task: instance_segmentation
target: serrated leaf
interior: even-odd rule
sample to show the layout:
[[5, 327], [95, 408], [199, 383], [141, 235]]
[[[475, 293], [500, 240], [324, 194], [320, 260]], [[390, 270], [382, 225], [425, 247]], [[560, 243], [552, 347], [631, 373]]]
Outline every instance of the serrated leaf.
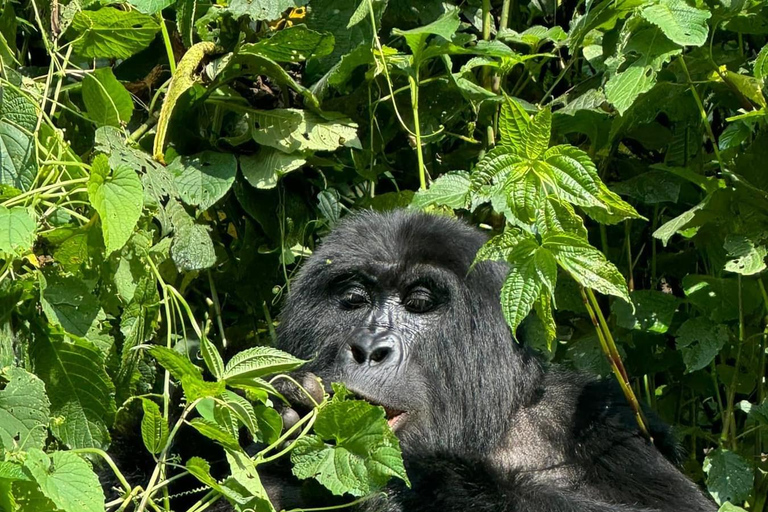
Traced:
[[[391, 477], [401, 478], [409, 487], [409, 481], [404, 468], [398, 440], [388, 427], [383, 408], [358, 401], [333, 401], [322, 408], [315, 423], [315, 435], [299, 438], [291, 455], [294, 475], [301, 479], [315, 478], [335, 495], [350, 494], [354, 496], [362, 496], [383, 487]], [[325, 440], [334, 441], [333, 445], [325, 444]]]
[[637, 57], [625, 68], [609, 78], [605, 86], [606, 97], [622, 115], [628, 110], [638, 96], [650, 90], [656, 82], [657, 73], [663, 64], [667, 62], [674, 56], [681, 53], [682, 49], [666, 37], [658, 27], [642, 28], [636, 32], [632, 33], [627, 43], [622, 50], [622, 60], [626, 59], [628, 55]]
[[542, 283], [537, 277], [535, 264], [531, 256], [527, 261], [512, 265], [501, 290], [501, 303], [504, 316], [513, 333], [531, 310], [541, 291]]
[[[546, 191], [539, 176], [533, 172], [529, 172], [521, 179], [514, 179], [513, 175], [502, 185], [502, 192], [506, 197], [506, 203], [508, 208], [512, 213], [524, 226], [528, 226], [533, 223], [540, 214]], [[495, 210], [497, 207], [493, 197], [491, 201]]]
[[483, 156], [478, 162], [471, 176], [471, 190], [474, 192], [479, 191], [482, 186], [494, 183], [499, 183], [510, 182], [522, 179], [531, 167], [531, 162], [525, 158], [512, 146], [497, 146]]
[[601, 201], [596, 197], [600, 192], [600, 181], [594, 164], [586, 152], [569, 145], [559, 145], [548, 149], [543, 156], [543, 164], [541, 168], [550, 175], [552, 179], [557, 185], [556, 194], [570, 203], [581, 206], [601, 206]]
[[518, 148], [523, 148], [525, 139], [531, 123], [531, 118], [519, 102], [509, 96], [505, 95], [500, 111], [498, 125], [499, 123], [500, 144]]
[[166, 369], [177, 381], [181, 381], [185, 377], [196, 380], [203, 381], [201, 369], [196, 366], [184, 355], [176, 351], [166, 347], [156, 345], [148, 348], [147, 352], [158, 361], [162, 367]]
[[41, 274], [41, 303], [42, 309], [51, 324], [60, 326], [67, 332], [80, 337], [85, 337], [91, 329], [95, 327], [99, 319], [103, 319], [104, 315], [99, 304], [98, 299], [86, 283], [77, 277], [63, 276], [56, 274]]
[[36, 105], [25, 96], [9, 87], [4, 87], [3, 92], [0, 96], [0, 185], [9, 185], [23, 191], [29, 190], [33, 183], [38, 171], [33, 133], [36, 127], [37, 109]]
[[573, 207], [567, 202], [561, 201], [555, 197], [550, 196], [543, 203], [543, 207], [538, 210], [538, 214], [535, 219], [537, 228], [542, 236], [557, 233], [566, 233], [586, 240], [588, 236], [583, 220], [575, 211]]
[[485, 243], [478, 251], [473, 262], [473, 266], [482, 261], [507, 261], [515, 247], [522, 242], [533, 240], [531, 235], [519, 229], [513, 228], [507, 228], [502, 234], [494, 236]]
[[120, 127], [122, 123], [127, 123], [131, 118], [133, 111], [133, 102], [129, 93], [125, 88], [115, 77], [110, 67], [99, 68], [84, 76], [81, 89], [83, 101], [89, 118], [95, 122], [97, 126], [111, 126]]
[[237, 439], [228, 431], [220, 427], [216, 422], [202, 418], [194, 418], [188, 423], [201, 434], [210, 439], [218, 443], [225, 448], [232, 450], [238, 450], [240, 447]]
[[711, 17], [711, 13], [707, 10], [691, 7], [683, 0], [660, 0], [659, 2], [648, 6], [642, 9], [641, 14], [645, 19], [659, 27], [670, 40], [682, 46], [701, 46], [707, 41], [708, 29], [707, 20]]
[[[186, 462], [185, 469], [202, 483], [234, 502], [239, 504], [243, 503], [247, 503], [248, 499], [242, 494], [231, 488], [230, 486], [221, 484], [214, 478], [210, 475], [210, 463], [199, 457], [192, 457]], [[261, 512], [261, 508], [243, 508], [237, 507], [241, 510], [258, 510]]]
[[242, 173], [248, 182], [253, 186], [259, 189], [270, 189], [275, 187], [281, 177], [299, 168], [305, 164], [306, 160], [300, 154], [289, 154], [279, 150], [269, 147], [261, 147], [258, 152], [252, 155], [240, 156], [239, 160]]
[[86, 58], [118, 58], [125, 59], [145, 48], [151, 43], [160, 28], [157, 22], [151, 17], [136, 11], [127, 11], [116, 9], [112, 7], [103, 7], [95, 11], [84, 10], [76, 13], [69, 28], [72, 33], [69, 37], [77, 54]]
[[303, 25], [297, 25], [278, 31], [271, 37], [253, 44], [252, 50], [276, 62], [301, 62], [313, 57], [324, 57], [332, 52], [335, 40], [333, 35], [329, 33], [323, 33], [312, 30]]
[[105, 498], [98, 478], [87, 462], [74, 453], [62, 451], [54, 452], [50, 457], [41, 450], [35, 448], [28, 452], [24, 467], [37, 482], [42, 493], [48, 498], [63, 512], [103, 512], [105, 508]]
[[273, 147], [287, 153], [294, 153], [298, 151], [333, 151], [343, 146], [360, 148], [360, 143], [357, 137], [357, 124], [349, 119], [338, 114], [324, 113], [325, 118], [313, 112], [289, 108], [291, 109], [251, 110], [253, 126], [251, 132], [254, 141], [261, 145]]
[[619, 195], [609, 189], [603, 182], [598, 182], [599, 190], [596, 197], [600, 204], [597, 206], [582, 206], [582, 208], [591, 218], [600, 223], [604, 224], [613, 225], [626, 220], [633, 219], [638, 219], [647, 220], [635, 210], [633, 206], [621, 199]]
[[51, 406], [51, 416], [60, 418], [51, 424], [51, 429], [54, 435], [70, 448], [107, 448], [110, 440], [108, 428], [112, 423], [115, 414], [114, 387], [104, 368], [103, 356], [97, 347], [83, 339], [68, 341], [46, 335], [37, 337], [31, 346], [31, 354], [36, 373], [45, 383]]
[[207, 368], [217, 380], [222, 378], [224, 373], [224, 363], [215, 345], [209, 340], [207, 336], [203, 335], [200, 341], [201, 343], [201, 352]]
[[157, 404], [149, 399], [142, 399], [143, 416], [141, 423], [141, 429], [142, 439], [147, 450], [152, 454], [158, 454], [164, 449], [168, 441], [169, 431], [167, 422], [163, 417]]
[[139, 11], [145, 14], [153, 15], [174, 4], [176, 0], [126, 0]]
[[624, 278], [615, 266], [599, 251], [582, 239], [571, 235], [559, 234], [544, 236], [543, 246], [552, 252], [560, 265], [578, 282], [583, 286], [607, 295], [613, 295], [630, 302], [628, 290]]
[[122, 248], [131, 236], [141, 214], [143, 206], [143, 188], [140, 179], [135, 171], [129, 167], [119, 166], [110, 172], [107, 155], [100, 154], [94, 159], [87, 187], [89, 200], [100, 215], [107, 255]]
[[252, 405], [244, 398], [231, 391], [227, 390], [222, 393], [219, 403], [218, 404], [230, 411], [239, 422], [249, 430], [251, 434], [255, 436], [259, 431], [256, 415]]
[[705, 208], [712, 196], [707, 196], [704, 200], [690, 209], [662, 225], [653, 233], [653, 237], [661, 240], [663, 245], [666, 246], [670, 238], [684, 229], [693, 220], [697, 213]]
[[32, 448], [42, 449], [45, 445], [50, 411], [50, 403], [46, 395], [45, 386], [42, 380], [21, 368], [9, 367], [4, 370], [2, 376], [9, 381], [0, 392], [0, 441], [5, 452], [27, 451]]
[[676, 349], [681, 352], [686, 368], [686, 373], [690, 373], [708, 366], [724, 347], [729, 337], [727, 326], [720, 324], [716, 325], [705, 317], [695, 317], [687, 320], [681, 325], [676, 334]]
[[246, 16], [254, 21], [270, 21], [277, 20], [287, 10], [293, 7], [299, 7], [307, 4], [307, 0], [232, 0], [226, 8], [226, 11], [231, 13], [236, 18]]
[[266, 375], [291, 371], [305, 363], [305, 361], [294, 357], [287, 353], [271, 347], [253, 347], [238, 353], [227, 362], [223, 377], [225, 381], [261, 377]]
[[706, 456], [703, 468], [707, 475], [707, 488], [710, 494], [719, 505], [728, 502], [741, 503], [747, 499], [752, 491], [753, 481], [753, 469], [745, 459], [736, 453], [723, 449], [717, 449]]
[[21, 255], [31, 250], [33, 244], [35, 239], [36, 223], [25, 208], [20, 207], [6, 208], [0, 204], [0, 253], [4, 253], [10, 255], [17, 254]]
[[221, 153], [210, 151], [206, 151], [190, 156], [183, 156], [176, 159], [166, 168], [174, 178], [177, 191], [184, 202], [190, 205], [198, 206], [202, 210], [206, 210], [222, 198], [228, 191], [234, 182], [237, 171], [237, 161], [234, 155], [227, 153]]
[[180, 271], [204, 270], [213, 266], [216, 262], [216, 255], [211, 238], [206, 227], [195, 222], [178, 201], [170, 199], [165, 207], [174, 229], [173, 240], [170, 251], [174, 262]]
[[550, 108], [545, 108], [537, 113], [533, 118], [526, 133], [523, 138], [525, 151], [528, 157], [532, 159], [537, 159], [543, 154], [549, 145], [551, 130], [552, 115]]
[[470, 179], [469, 173], [462, 171], [450, 172], [439, 177], [425, 190], [418, 190], [414, 196], [411, 207], [423, 209], [432, 205], [446, 206], [454, 209], [467, 208], [469, 199]]

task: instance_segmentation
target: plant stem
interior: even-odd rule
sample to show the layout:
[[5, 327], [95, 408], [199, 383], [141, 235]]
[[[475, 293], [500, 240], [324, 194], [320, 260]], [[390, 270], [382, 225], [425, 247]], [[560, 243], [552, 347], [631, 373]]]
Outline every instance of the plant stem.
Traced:
[[69, 450], [74, 453], [91, 454], [99, 456], [104, 460], [113, 472], [124, 489], [124, 492], [130, 493], [132, 489], [125, 477], [118, 468], [109, 454], [102, 450], [97, 448], [76, 448]]
[[702, 101], [694, 85], [689, 72], [683, 55], [680, 55], [678, 60], [687, 78], [690, 89], [698, 106], [701, 118], [711, 142], [717, 160], [721, 171], [725, 172], [726, 169], [720, 154], [717, 140], [714, 134]]
[[723, 420], [723, 429], [721, 435], [721, 443], [730, 445], [732, 449], [736, 448], [735, 432], [731, 432], [731, 424], [734, 423], [734, 405], [737, 379], [739, 371], [742, 349], [744, 342], [744, 332], [745, 328], [744, 323], [742, 290], [742, 277], [739, 273], [737, 277], [738, 290], [739, 328], [737, 351], [735, 361], [734, 372], [728, 389], [725, 414]]
[[502, 30], [507, 29], [508, 25], [510, 6], [511, 0], [503, 0], [501, 13], [499, 23], [499, 29]]
[[[318, 512], [341, 509], [351, 507], [362, 503], [371, 499], [378, 494], [372, 494], [370, 495], [361, 497], [351, 502], [339, 505], [315, 508], [306, 508], [302, 509], [300, 508], [280, 511], [283, 512]], [[383, 493], [377, 493], [384, 496], [386, 495]]]
[[222, 318], [221, 307], [214, 281], [210, 270], [207, 271], [209, 281], [209, 285], [211, 292], [215, 311], [218, 330], [219, 330], [223, 348], [226, 348], [227, 344]]
[[158, 13], [159, 22], [164, 43], [169, 63], [169, 67], [172, 75], [176, 75], [176, 64], [172, 46], [166, 24], [161, 12]]
[[653, 440], [647, 426], [647, 421], [637, 398], [630, 384], [628, 376], [613, 338], [594, 294], [589, 288], [580, 287], [582, 298], [596, 331], [598, 339], [616, 378], [635, 415], [636, 420], [643, 435], [653, 443]]
[[419, 112], [419, 96], [418, 75], [418, 63], [414, 72], [415, 76], [409, 76], [409, 83], [411, 91], [411, 102], [414, 126], [414, 134], [419, 172], [420, 189], [426, 189], [426, 170], [423, 156], [420, 129]]

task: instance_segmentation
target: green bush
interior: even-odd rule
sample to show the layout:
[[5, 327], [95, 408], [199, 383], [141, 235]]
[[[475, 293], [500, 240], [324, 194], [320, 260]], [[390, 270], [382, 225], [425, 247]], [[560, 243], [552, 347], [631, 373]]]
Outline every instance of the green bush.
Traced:
[[[296, 476], [315, 479], [348, 501], [368, 499], [392, 476], [409, 481], [382, 409], [348, 398], [340, 387], [285, 434], [274, 404], [280, 400], [271, 383], [303, 362], [272, 348], [276, 316], [297, 265], [348, 210], [408, 207], [463, 217], [492, 235], [476, 259], [507, 260], [511, 267], [500, 298], [509, 326], [546, 359], [618, 380], [644, 429], [643, 403], [677, 428], [688, 455], [684, 468], [726, 510], [768, 511], [768, 384], [766, 380], [768, 293], [762, 280], [768, 248], [768, 105], [763, 91], [768, 75], [768, 4], [760, 0], [444, 1], [367, 0], [160, 0], [5, 0], [0, 22], [0, 440], [0, 509], [9, 511], [202, 510], [223, 496], [239, 509], [272, 510], [258, 476], [258, 465], [290, 453]], [[181, 429], [194, 430], [223, 447], [230, 470], [224, 479], [213, 476], [204, 452], [181, 460], [172, 441]], [[146, 449], [147, 475], [125, 465], [117, 447], [135, 440]], [[268, 448], [250, 458], [237, 440], [243, 430]], [[348, 457], [349, 474], [317, 461]], [[99, 486], [96, 472], [114, 473], [115, 485]], [[367, 421], [346, 421], [354, 410]], [[368, 442], [349, 441], [364, 430]]]

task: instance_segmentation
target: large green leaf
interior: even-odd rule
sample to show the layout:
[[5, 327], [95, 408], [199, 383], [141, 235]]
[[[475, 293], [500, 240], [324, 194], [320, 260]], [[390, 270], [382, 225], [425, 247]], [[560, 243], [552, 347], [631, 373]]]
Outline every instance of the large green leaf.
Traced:
[[177, 191], [185, 203], [196, 206], [203, 210], [208, 209], [226, 194], [234, 182], [237, 171], [237, 160], [233, 154], [206, 151], [190, 156], [183, 156], [176, 159], [167, 167], [168, 171], [173, 175]]
[[0, 390], [0, 441], [5, 452], [27, 451], [33, 448], [42, 449], [45, 445], [49, 420], [50, 404], [45, 392], [45, 385], [39, 378], [21, 368], [9, 367], [2, 371], [2, 377], [8, 381], [4, 389]]
[[731, 502], [740, 503], [747, 499], [751, 492], [753, 483], [753, 470], [748, 461], [734, 452], [724, 449], [717, 449], [709, 454], [705, 460], [703, 468], [707, 475], [707, 487], [709, 492], [719, 505], [729, 501]]
[[270, 189], [275, 187], [280, 178], [286, 174], [299, 168], [305, 164], [306, 160], [299, 154], [291, 154], [269, 147], [261, 147], [258, 152], [253, 155], [241, 156], [239, 159], [241, 171], [248, 182], [253, 186], [260, 189]]
[[503, 314], [513, 333], [531, 310], [541, 291], [542, 283], [539, 277], [535, 256], [538, 246], [533, 240], [526, 240], [513, 250], [509, 259], [516, 258], [516, 262], [512, 265], [501, 290], [501, 301]]
[[501, 145], [508, 145], [517, 148], [523, 148], [531, 122], [530, 116], [525, 110], [520, 103], [513, 98], [505, 95], [500, 111], [498, 125], [499, 125], [500, 141]]
[[287, 153], [293, 153], [297, 151], [333, 151], [340, 147], [345, 146], [360, 148], [360, 143], [357, 137], [357, 124], [347, 118], [337, 114], [324, 113], [325, 118], [313, 112], [291, 108], [289, 109], [257, 110], [251, 111], [253, 126], [251, 134], [253, 138], [257, 143], [275, 148]]
[[94, 72], [85, 75], [82, 84], [82, 97], [89, 117], [99, 126], [108, 125], [118, 127], [130, 120], [133, 112], [133, 102], [129, 93], [115, 77], [110, 67], [97, 68]]
[[683, 0], [660, 0], [659, 2], [647, 6], [642, 9], [641, 14], [645, 19], [659, 27], [670, 40], [682, 46], [701, 46], [707, 41], [708, 31], [707, 21], [711, 16], [710, 10], [693, 8]]
[[450, 41], [458, 28], [460, 24], [458, 9], [452, 9], [443, 14], [441, 17], [428, 25], [408, 30], [393, 29], [392, 34], [404, 37], [417, 63], [421, 59], [421, 54], [424, 50], [427, 38], [431, 35], [436, 35]]
[[91, 329], [95, 327], [98, 321], [104, 318], [98, 299], [93, 293], [92, 289], [83, 281], [77, 277], [48, 273], [44, 277], [41, 273], [41, 303], [42, 309], [51, 324], [60, 326], [67, 332], [80, 337], [85, 337]]
[[153, 15], [174, 4], [176, 0], [128, 0], [128, 2], [141, 12], [149, 15]]
[[110, 172], [107, 155], [100, 154], [94, 159], [87, 188], [90, 202], [100, 215], [105, 246], [108, 254], [122, 248], [131, 236], [141, 214], [143, 206], [143, 189], [140, 178], [134, 170], [125, 166], [119, 166]]
[[69, 39], [72, 40], [75, 52], [85, 58], [127, 58], [148, 46], [160, 28], [158, 24], [152, 17], [136, 11], [125, 11], [110, 7], [103, 7], [95, 11], [83, 10], [76, 13], [69, 28]]
[[543, 155], [544, 165], [540, 167], [551, 176], [557, 187], [554, 193], [572, 204], [583, 206], [598, 206], [603, 203], [596, 197], [600, 192], [600, 180], [597, 173], [597, 169], [587, 153], [575, 147], [567, 145], [559, 145], [548, 149]]
[[667, 62], [674, 56], [681, 53], [682, 49], [664, 35], [662, 30], [655, 26], [642, 26], [639, 30], [632, 32], [626, 44], [620, 51], [620, 63], [627, 64], [619, 71], [610, 77], [605, 86], [606, 97], [616, 108], [621, 114], [625, 113], [639, 95], [650, 90], [656, 82], [658, 72], [663, 64]]
[[50, 457], [40, 449], [33, 449], [28, 452], [24, 465], [25, 470], [34, 478], [43, 494], [53, 502], [61, 512], [103, 512], [105, 508], [105, 498], [98, 477], [87, 462], [74, 453], [61, 451], [54, 452]]
[[144, 444], [148, 451], [152, 454], [159, 454], [164, 448], [168, 441], [169, 431], [167, 422], [163, 417], [157, 404], [149, 399], [142, 399], [143, 416], [141, 423], [141, 433]]
[[621, 301], [613, 301], [612, 310], [616, 316], [617, 324], [621, 328], [661, 333], [665, 333], [669, 329], [674, 315], [680, 304], [680, 300], [670, 293], [665, 293], [653, 290], [635, 290], [630, 293], [632, 304]]
[[0, 204], [0, 254], [4, 253], [8, 255], [25, 253], [31, 249], [35, 239], [35, 235], [36, 225], [34, 220], [26, 209], [21, 207], [7, 208]]
[[166, 207], [167, 212], [174, 229], [173, 241], [171, 247], [171, 255], [174, 262], [180, 271], [204, 270], [214, 265], [216, 261], [216, 256], [211, 238], [205, 226], [195, 222], [180, 203], [175, 199], [170, 199]]
[[707, 367], [720, 352], [729, 339], [729, 332], [727, 326], [720, 324], [716, 325], [706, 317], [697, 317], [686, 320], [676, 332], [676, 342], [677, 350], [681, 352], [686, 368], [686, 374]]
[[332, 52], [334, 44], [334, 38], [332, 34], [319, 32], [309, 29], [304, 25], [298, 25], [277, 32], [271, 37], [255, 43], [250, 47], [252, 51], [257, 52], [276, 62], [300, 62], [312, 57], [324, 57]]
[[307, 0], [231, 0], [226, 10], [236, 18], [246, 16], [254, 21], [272, 21], [281, 17], [282, 13], [291, 8], [306, 5]]
[[234, 381], [262, 377], [266, 375], [291, 371], [302, 365], [305, 361], [294, 357], [287, 353], [271, 347], [253, 347], [235, 354], [227, 363], [222, 377], [228, 381]]
[[419, 190], [414, 196], [411, 206], [415, 208], [425, 208], [432, 205], [447, 206], [454, 209], [465, 208], [468, 206], [470, 183], [469, 173], [458, 171], [444, 174], [438, 178], [425, 190]]
[[628, 302], [631, 301], [624, 278], [615, 266], [598, 250], [593, 247], [586, 241], [573, 235], [563, 234], [554, 234], [544, 237], [543, 246], [552, 252], [560, 265], [578, 282], [583, 286], [597, 291], [604, 294], [617, 296]]
[[112, 423], [115, 412], [114, 388], [104, 368], [102, 354], [93, 344], [83, 339], [69, 341], [40, 334], [31, 346], [31, 353], [36, 373], [45, 383], [51, 405], [51, 416], [59, 418], [51, 426], [54, 435], [70, 448], [88, 448], [93, 447], [106, 449], [110, 440], [108, 428]]
[[[410, 485], [404, 468], [398, 440], [388, 427], [383, 407], [376, 407], [361, 401], [333, 401], [321, 409], [314, 426], [315, 435], [300, 438], [291, 454], [293, 474], [302, 479], [315, 478], [335, 495], [350, 494], [354, 496], [363, 496], [384, 486], [391, 477], [398, 477]], [[334, 444], [325, 444], [330, 440]]]
[[35, 147], [33, 133], [36, 127], [37, 115], [37, 109], [34, 103], [23, 94], [11, 87], [4, 85], [0, 98], [0, 185], [9, 185], [24, 191], [28, 190], [31, 186], [37, 173], [37, 161], [35, 155]]
[[725, 266], [725, 270], [743, 275], [752, 275], [757, 274], [765, 270], [766, 266], [765, 260], [768, 255], [768, 248], [764, 245], [746, 236], [729, 234], [726, 238], [724, 247], [728, 252], [728, 256], [734, 259], [728, 261]]

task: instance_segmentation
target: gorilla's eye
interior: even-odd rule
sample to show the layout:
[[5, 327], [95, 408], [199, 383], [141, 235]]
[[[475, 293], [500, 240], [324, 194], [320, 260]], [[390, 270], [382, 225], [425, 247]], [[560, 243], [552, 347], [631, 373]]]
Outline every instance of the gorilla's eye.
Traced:
[[427, 288], [419, 286], [410, 291], [403, 302], [403, 304], [407, 310], [413, 313], [425, 313], [431, 310], [434, 306], [435, 302], [431, 292]]
[[369, 297], [367, 291], [362, 287], [358, 285], [352, 285], [343, 290], [340, 296], [340, 301], [346, 308], [355, 309], [361, 307], [369, 303]]

